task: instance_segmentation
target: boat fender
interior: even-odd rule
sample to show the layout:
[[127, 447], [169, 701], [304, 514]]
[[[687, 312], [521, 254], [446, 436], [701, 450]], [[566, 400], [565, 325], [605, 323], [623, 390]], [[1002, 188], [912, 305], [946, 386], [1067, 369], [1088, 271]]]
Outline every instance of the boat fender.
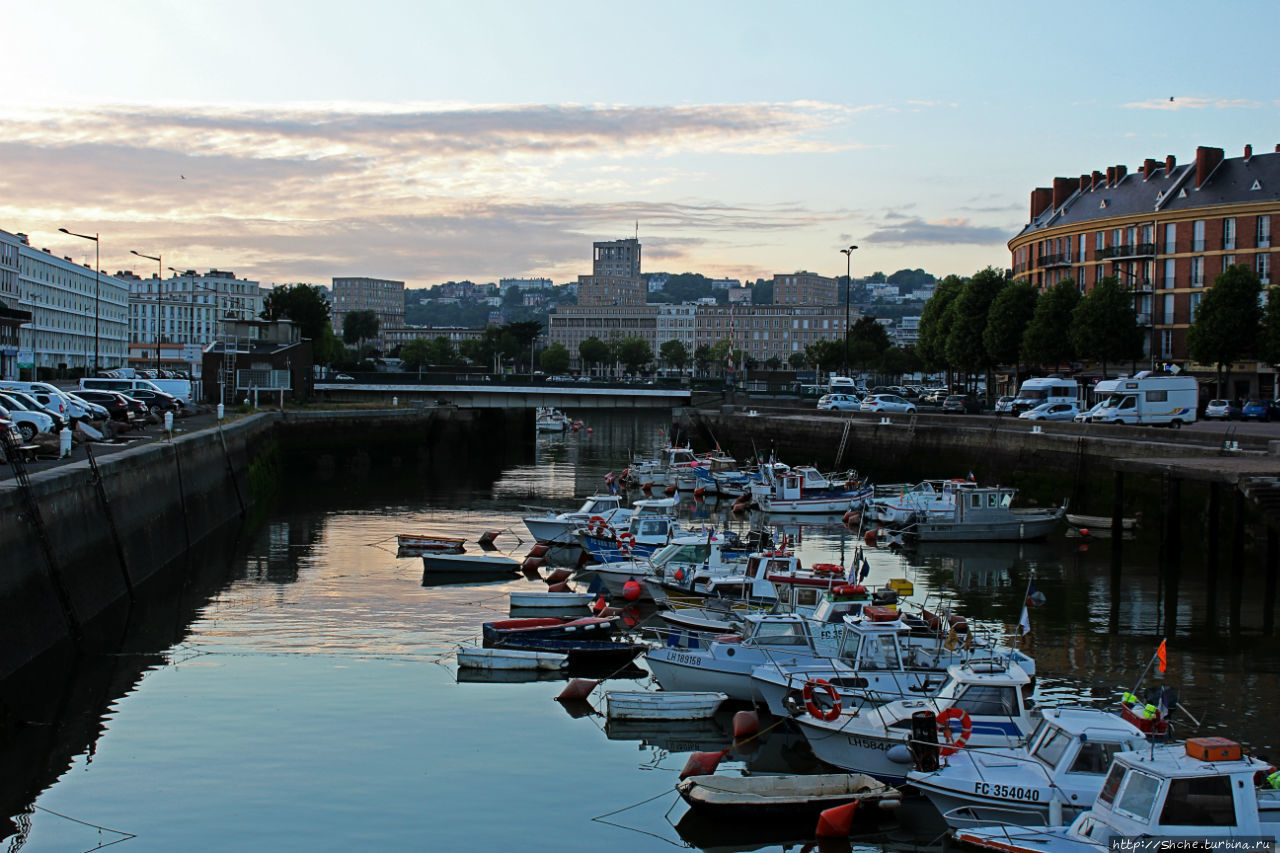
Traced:
[[665, 488], [665, 493], [669, 496], [674, 494], [677, 488], [673, 485], [670, 485]]
[[904, 744], [897, 744], [889, 749], [886, 754], [889, 760], [896, 763], [909, 765], [914, 763], [914, 758], [909, 747]]
[[746, 737], [756, 734], [759, 730], [759, 718], [755, 711], [747, 710], [736, 712], [733, 718], [733, 732], [735, 739]]
[[556, 698], [557, 701], [577, 701], [586, 700], [600, 682], [596, 680], [577, 678], [572, 678]]
[[634, 601], [639, 598], [642, 590], [640, 583], [633, 579], [630, 579], [623, 584], [623, 597], [628, 601]]
[[848, 838], [858, 804], [856, 801], [824, 810], [820, 813], [815, 833], [818, 838]]
[[548, 586], [548, 592], [570, 592], [571, 589], [567, 583], [562, 582], [554, 584]]
[[898, 809], [901, 805], [901, 797], [895, 797], [887, 796], [880, 799], [878, 803], [878, 806], [881, 810], [890, 811]]
[[549, 585], [553, 584], [565, 582], [572, 576], [572, 572], [563, 568], [557, 568], [549, 575], [544, 579]]
[[[842, 709], [840, 696], [836, 688], [823, 678], [808, 679], [804, 684], [803, 695], [806, 709], [810, 715], [818, 719], [829, 722], [838, 718]], [[830, 699], [830, 706], [825, 710], [819, 706], [815, 700], [816, 689], [822, 689]]]
[[690, 776], [699, 775], [709, 775], [714, 773], [719, 763], [728, 751], [717, 751], [713, 752], [693, 752], [679, 775], [682, 780]]
[[598, 615], [603, 615], [608, 609], [608, 605], [605, 596], [601, 592], [592, 604], [590, 608], [592, 612]]
[[[962, 709], [955, 707], [950, 707], [937, 715], [937, 723], [940, 734], [947, 743], [940, 750], [941, 755], [946, 756], [952, 755], [965, 746], [972, 733], [972, 723], [969, 714]], [[958, 736], [954, 734], [951, 724], [951, 720], [958, 720], [960, 725], [960, 732]]]
[[872, 547], [876, 546], [876, 539], [877, 535], [875, 530], [868, 530], [864, 536], [864, 541], [867, 546]]
[[673, 575], [674, 579], [678, 582], [683, 582], [685, 575], [683, 568], [679, 567], [675, 571]]
[[527, 556], [532, 557], [544, 557], [550, 549], [549, 545], [545, 543], [537, 543], [532, 547]]
[[539, 557], [526, 557], [521, 565], [521, 570], [528, 572], [534, 572], [544, 564], [544, 560]]

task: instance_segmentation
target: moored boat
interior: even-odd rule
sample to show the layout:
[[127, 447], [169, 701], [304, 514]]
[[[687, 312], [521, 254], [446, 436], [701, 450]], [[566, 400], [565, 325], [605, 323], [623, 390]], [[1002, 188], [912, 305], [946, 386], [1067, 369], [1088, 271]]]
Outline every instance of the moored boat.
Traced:
[[471, 574], [492, 576], [502, 574], [515, 574], [519, 569], [520, 563], [510, 557], [494, 554], [458, 554], [431, 552], [422, 555], [424, 575], [444, 574], [449, 575]]
[[485, 670], [528, 670], [559, 671], [567, 660], [567, 655], [563, 653], [499, 648], [461, 647], [457, 650], [457, 660], [460, 667]]
[[738, 820], [770, 820], [811, 815], [815, 818], [823, 810], [854, 802], [889, 809], [897, 807], [901, 800], [900, 792], [864, 774], [842, 774], [736, 776], [726, 775], [701, 775], [691, 776], [677, 783], [676, 789], [693, 810], [705, 815]]
[[[1067, 513], [1065, 517], [1068, 523], [1077, 528], [1101, 531], [1112, 531], [1114, 518], [1107, 516], [1102, 516], [1073, 513]], [[1130, 531], [1136, 528], [1138, 521], [1136, 517], [1121, 517], [1121, 530]]]
[[607, 691], [605, 694], [608, 718], [658, 720], [685, 720], [702, 719], [712, 716], [728, 696], [719, 692], [697, 691], [682, 692], [671, 691]]
[[397, 543], [399, 556], [418, 556], [428, 552], [451, 553], [459, 554], [465, 552], [465, 539], [458, 537], [449, 537], [426, 534], [402, 533], [397, 535]]
[[551, 617], [498, 620], [481, 624], [484, 646], [502, 646], [515, 647], [515, 643], [529, 639], [548, 640], [607, 639], [613, 632], [617, 619], [605, 617], [583, 617], [574, 619]]
[[546, 609], [561, 610], [578, 607], [587, 607], [595, 597], [590, 593], [586, 592], [514, 591], [510, 593], [509, 605], [510, 609]]
[[922, 541], [1024, 541], [1043, 538], [1059, 526], [1066, 512], [1066, 503], [1054, 509], [1012, 508], [1016, 489], [997, 487], [971, 487], [958, 495], [949, 515], [940, 513], [914, 518], [906, 531]]

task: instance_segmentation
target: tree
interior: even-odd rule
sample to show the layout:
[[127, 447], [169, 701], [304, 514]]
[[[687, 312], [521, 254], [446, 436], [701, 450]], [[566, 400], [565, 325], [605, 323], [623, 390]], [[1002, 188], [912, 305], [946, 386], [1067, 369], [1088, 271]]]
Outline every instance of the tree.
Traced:
[[660, 361], [682, 372], [689, 362], [690, 356], [688, 350], [682, 342], [676, 339], [666, 341], [660, 346], [659, 353]]
[[1023, 336], [1034, 314], [1038, 293], [1037, 288], [1030, 281], [1021, 280], [1008, 283], [997, 295], [990, 307], [987, 324], [983, 334], [983, 344], [993, 364], [1013, 364], [1015, 381], [1019, 372]]
[[819, 369], [828, 373], [843, 362], [843, 342], [827, 339], [821, 339], [805, 347], [805, 357], [807, 362], [814, 365]]
[[782, 366], [782, 360], [776, 356], [770, 356], [765, 362], [766, 368], [771, 371], [778, 371]]
[[542, 332], [542, 322], [535, 320], [530, 321], [513, 322], [499, 328], [506, 344], [503, 349], [504, 353], [518, 359], [524, 358], [531, 363], [533, 343]]
[[793, 369], [798, 370], [802, 368], [808, 363], [804, 352], [794, 352], [788, 356], [787, 362]]
[[873, 317], [868, 315], [859, 318], [850, 328], [849, 337], [851, 344], [865, 344], [871, 347], [877, 355], [889, 349], [892, 345], [884, 326]]
[[983, 343], [983, 338], [991, 305], [1007, 282], [1004, 272], [989, 267], [978, 272], [967, 281], [953, 304], [954, 317], [947, 336], [945, 350], [948, 364], [969, 373], [989, 370], [993, 363]]
[[938, 283], [932, 296], [923, 308], [919, 327], [917, 352], [929, 370], [949, 369], [945, 351], [947, 339], [954, 316], [951, 312], [952, 305], [963, 288], [964, 280], [954, 275], [949, 275]]
[[617, 359], [632, 373], [640, 372], [653, 358], [652, 350], [647, 340], [640, 337], [630, 337], [619, 340], [617, 348]]
[[561, 374], [567, 371], [571, 356], [567, 348], [562, 343], [556, 342], [551, 344], [539, 354], [539, 365], [547, 374]]
[[583, 341], [579, 345], [579, 357], [584, 367], [589, 371], [591, 366], [597, 366], [607, 362], [610, 353], [609, 346], [598, 337], [592, 336]]
[[1069, 335], [1078, 356], [1100, 362], [1104, 379], [1107, 374], [1107, 363], [1137, 358], [1142, 349], [1142, 333], [1137, 323], [1132, 294], [1122, 288], [1114, 275], [1102, 279], [1081, 299], [1072, 312]]
[[371, 310], [358, 310], [349, 312], [343, 317], [343, 341], [349, 344], [357, 344], [357, 349], [362, 349], [363, 341], [377, 337], [380, 327], [380, 323], [377, 313]]
[[421, 337], [408, 342], [401, 347], [400, 357], [405, 368], [415, 370], [424, 365], [429, 363], [428, 352], [431, 342]]
[[1280, 364], [1280, 288], [1268, 289], [1266, 303], [1259, 330], [1258, 345], [1258, 357], [1270, 365]]
[[899, 377], [910, 369], [910, 358], [907, 352], [897, 347], [890, 347], [879, 354], [878, 365], [879, 372], [888, 376]]
[[711, 346], [704, 344], [695, 348], [693, 356], [695, 366], [699, 372], [705, 373], [709, 370], [712, 363]]
[[709, 358], [710, 364], [719, 366], [723, 368], [727, 366], [727, 362], [731, 352], [732, 344], [729, 338], [721, 338], [710, 346]]
[[1216, 364], [1218, 397], [1224, 396], [1223, 367], [1227, 368], [1229, 378], [1230, 364], [1245, 356], [1256, 354], [1259, 326], [1264, 316], [1259, 304], [1261, 288], [1260, 279], [1254, 271], [1243, 265], [1233, 265], [1216, 277], [1214, 284], [1204, 293], [1187, 334], [1188, 353], [1196, 362]]
[[1024, 361], [1044, 367], [1050, 365], [1058, 366], [1074, 358], [1075, 350], [1070, 335], [1071, 316], [1081, 297], [1073, 279], [1067, 278], [1045, 291], [1038, 297], [1031, 319], [1022, 336], [1021, 356]]
[[325, 329], [331, 330], [331, 315], [329, 301], [324, 291], [318, 287], [306, 284], [275, 286], [264, 298], [261, 319], [272, 321], [286, 318], [298, 325], [302, 337], [317, 341], [321, 340]]

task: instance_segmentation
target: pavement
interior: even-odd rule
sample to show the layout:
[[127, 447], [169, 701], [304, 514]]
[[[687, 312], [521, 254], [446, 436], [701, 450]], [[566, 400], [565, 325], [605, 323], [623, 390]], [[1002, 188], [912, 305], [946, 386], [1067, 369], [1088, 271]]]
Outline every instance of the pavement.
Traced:
[[[92, 442], [95, 456], [99, 458], [130, 448], [158, 441], [165, 441], [168, 437], [161, 423], [147, 425], [140, 429], [136, 428], [117, 437], [115, 441]], [[68, 458], [39, 458], [34, 462], [27, 462], [25, 466], [28, 474], [56, 469], [74, 462], [87, 460], [87, 454], [84, 443], [73, 443], [71, 454]], [[173, 434], [176, 436], [208, 429], [217, 425], [216, 414], [210, 409], [187, 416], [175, 419]], [[2, 451], [0, 451], [0, 482], [11, 480], [15, 477], [13, 467], [5, 462]]]

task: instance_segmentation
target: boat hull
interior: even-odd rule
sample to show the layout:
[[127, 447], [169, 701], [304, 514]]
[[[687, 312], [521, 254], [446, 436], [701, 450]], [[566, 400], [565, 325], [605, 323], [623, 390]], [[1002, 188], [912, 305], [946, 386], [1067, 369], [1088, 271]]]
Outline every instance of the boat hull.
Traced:
[[962, 522], [931, 520], [919, 523], [913, 532], [922, 541], [1027, 541], [1046, 537], [1057, 527], [1061, 519], [1061, 512], [1048, 515], [1039, 514], [994, 521], [966, 521]]
[[609, 691], [605, 693], [607, 705], [607, 716], [612, 719], [649, 720], [692, 720], [710, 718], [728, 697], [724, 693], [703, 691], [693, 692], [651, 691]]
[[490, 648], [460, 648], [457, 653], [459, 667], [482, 670], [524, 670], [559, 671], [567, 660], [567, 655], [562, 653]]
[[470, 574], [484, 575], [515, 574], [519, 569], [520, 564], [511, 558], [498, 555], [474, 555], [462, 554], [431, 553], [422, 555], [424, 572], [428, 574], [438, 573], [447, 575]]
[[688, 777], [677, 784], [677, 789], [691, 809], [702, 815], [724, 819], [756, 821], [806, 817], [816, 818], [823, 810], [853, 802], [867, 805], [898, 804], [901, 795], [864, 774], [816, 774], [783, 776], [733, 776], [709, 775]]

